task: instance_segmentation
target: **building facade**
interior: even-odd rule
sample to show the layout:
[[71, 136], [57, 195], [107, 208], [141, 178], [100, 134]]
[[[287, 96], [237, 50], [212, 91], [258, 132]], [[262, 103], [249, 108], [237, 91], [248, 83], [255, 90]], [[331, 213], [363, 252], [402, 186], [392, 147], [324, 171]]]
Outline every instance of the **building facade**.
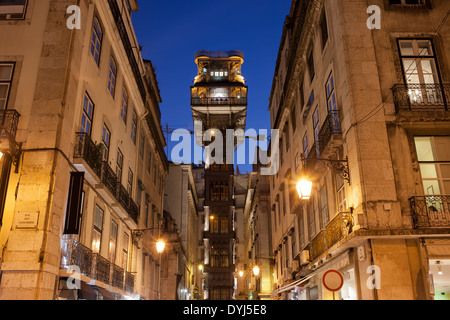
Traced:
[[208, 300], [230, 300], [234, 297], [235, 277], [235, 203], [233, 195], [233, 182], [234, 169], [229, 157], [234, 155], [235, 140], [233, 136], [232, 142], [225, 143], [226, 129], [245, 129], [248, 90], [241, 72], [241, 67], [244, 61], [242, 51], [198, 51], [195, 56], [198, 72], [191, 90], [191, 103], [197, 144], [206, 148], [205, 171], [205, 192], [204, 209], [205, 221], [203, 237], [204, 243], [204, 268], [205, 286], [204, 298]]
[[[246, 294], [248, 298], [254, 300], [258, 299], [262, 300], [266, 300], [270, 299], [273, 288], [274, 263], [271, 239], [271, 222], [270, 187], [269, 176], [261, 174], [258, 166], [254, 166], [254, 172], [249, 173], [244, 213], [245, 233], [245, 248], [246, 250], [245, 271], [243, 275], [246, 285]], [[259, 273], [255, 274], [254, 269], [256, 266]]]
[[[280, 172], [270, 178], [272, 221], [272, 245], [274, 249], [276, 287], [272, 294], [275, 299], [437, 299], [448, 298], [449, 287], [448, 268], [450, 254], [448, 189], [450, 176], [448, 170], [450, 138], [448, 74], [449, 70], [449, 2], [436, 0], [400, 1], [380, 0], [372, 2], [369, 9], [367, 1], [311, 0], [294, 0], [284, 26], [270, 100], [271, 127], [280, 130]], [[323, 285], [323, 277], [328, 270], [339, 270], [345, 282], [340, 291], [334, 294]], [[295, 187], [300, 179], [312, 181], [312, 194], [310, 200], [301, 200]]]
[[162, 300], [189, 300], [194, 298], [194, 290], [197, 282], [197, 278], [201, 277], [198, 263], [199, 257], [197, 248], [199, 240], [198, 228], [199, 216], [197, 209], [198, 198], [195, 180], [193, 174], [192, 165], [176, 165], [171, 163], [169, 167], [169, 174], [165, 182], [164, 223], [162, 233], [166, 241], [166, 248], [162, 258]]
[[[137, 1], [77, 1], [78, 7], [73, 10], [73, 2], [61, 0], [29, 0], [0, 4], [0, 38], [5, 45], [0, 50], [3, 125], [6, 134], [2, 137], [2, 208], [0, 237], [1, 269], [0, 299], [159, 299], [159, 259], [155, 247], [156, 232], [141, 234], [138, 230], [158, 227], [163, 213], [163, 183], [168, 171], [168, 164], [164, 151], [165, 141], [160, 125], [160, 95], [151, 61], [142, 60], [131, 20], [132, 12], [138, 10]], [[69, 22], [79, 18], [79, 28], [71, 28]]]

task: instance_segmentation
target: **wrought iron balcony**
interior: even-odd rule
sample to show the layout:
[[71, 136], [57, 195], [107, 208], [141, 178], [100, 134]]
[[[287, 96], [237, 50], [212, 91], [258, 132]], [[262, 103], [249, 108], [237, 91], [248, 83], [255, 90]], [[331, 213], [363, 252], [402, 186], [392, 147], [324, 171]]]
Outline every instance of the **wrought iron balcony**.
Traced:
[[122, 289], [124, 288], [124, 269], [123, 269], [118, 266], [114, 264], [112, 266], [112, 286]]
[[135, 282], [135, 278], [134, 275], [128, 272], [126, 272], [125, 275], [125, 290], [128, 292], [133, 293], [134, 291]]
[[74, 159], [82, 159], [86, 162], [96, 175], [100, 178], [102, 173], [102, 153], [99, 148], [92, 140], [90, 136], [86, 133], [76, 133], [76, 138], [74, 155]]
[[353, 223], [354, 223], [352, 215], [350, 212], [340, 212], [334, 217], [318, 235], [316, 235], [309, 245], [310, 249], [310, 256], [311, 260], [315, 260], [317, 258], [327, 250], [333, 247], [337, 243], [353, 232]]
[[61, 264], [61, 269], [68, 269], [72, 266], [76, 266], [80, 269], [80, 273], [86, 276], [90, 277], [91, 275], [93, 254], [91, 250], [77, 241], [72, 239], [63, 239], [61, 245], [62, 243]]
[[351, 212], [340, 212], [333, 218], [331, 222], [328, 223], [325, 229], [326, 243], [327, 248], [331, 248], [335, 244], [349, 234], [353, 233], [353, 220]]
[[135, 222], [136, 224], [138, 223], [139, 211], [139, 206], [135, 203], [133, 199], [129, 198], [128, 212], [130, 216]]
[[322, 230], [313, 239], [310, 244], [310, 256], [311, 260], [313, 260], [319, 257], [326, 249], [326, 245], [325, 232], [326, 231]]
[[243, 105], [247, 105], [247, 98], [245, 97], [238, 98], [234, 97], [230, 97], [210, 98], [203, 98], [193, 97], [191, 100], [191, 105], [196, 106], [220, 105], [234, 105], [238, 106]]
[[119, 182], [117, 177], [114, 171], [113, 170], [106, 161], [102, 161], [102, 167], [100, 180], [114, 196], [117, 194], [117, 190], [119, 186]]
[[95, 279], [107, 284], [111, 283], [110, 282], [111, 265], [110, 261], [98, 254], [94, 254], [93, 257], [93, 266], [92, 275], [93, 279]]
[[0, 110], [0, 138], [9, 138], [14, 140], [16, 136], [19, 121], [20, 115], [16, 110], [9, 110], [5, 109], [7, 110]]
[[410, 198], [410, 203], [414, 227], [415, 228], [446, 227], [450, 227], [450, 195], [427, 195], [425, 196], [415, 196]]
[[319, 141], [318, 143], [319, 145], [318, 151], [320, 156], [322, 155], [326, 147], [329, 143], [333, 136], [340, 135], [341, 133], [341, 125], [339, 117], [339, 110], [332, 110], [334, 111], [329, 111], [328, 115], [324, 122], [318, 135]]
[[392, 89], [396, 111], [405, 110], [426, 110], [441, 109], [448, 110], [450, 99], [450, 84], [446, 83], [436, 83], [434, 84], [396, 84]]

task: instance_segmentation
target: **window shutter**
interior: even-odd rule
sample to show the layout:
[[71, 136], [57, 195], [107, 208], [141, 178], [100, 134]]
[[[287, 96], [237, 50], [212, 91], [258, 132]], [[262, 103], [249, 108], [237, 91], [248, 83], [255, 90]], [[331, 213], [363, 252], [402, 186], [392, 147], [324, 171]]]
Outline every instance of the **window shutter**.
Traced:
[[79, 234], [80, 224], [80, 218], [82, 201], [82, 196], [84, 180], [84, 172], [72, 172], [70, 180], [69, 193], [67, 207], [64, 234], [70, 235], [74, 235]]

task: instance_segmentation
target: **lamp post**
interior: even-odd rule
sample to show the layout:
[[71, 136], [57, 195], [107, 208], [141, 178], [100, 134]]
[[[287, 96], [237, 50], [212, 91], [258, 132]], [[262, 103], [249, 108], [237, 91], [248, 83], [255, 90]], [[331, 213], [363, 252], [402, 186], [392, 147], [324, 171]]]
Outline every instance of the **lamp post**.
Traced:
[[[160, 300], [161, 282], [162, 260], [162, 253], [164, 252], [166, 244], [160, 237], [159, 239], [156, 243], [156, 250], [159, 256], [159, 265], [158, 286], [158, 295], [157, 299]], [[144, 229], [138, 229], [132, 230], [132, 233], [133, 243], [137, 241], [139, 239], [148, 231], [157, 230], [161, 231], [163, 229], [161, 228], [148, 228]]]

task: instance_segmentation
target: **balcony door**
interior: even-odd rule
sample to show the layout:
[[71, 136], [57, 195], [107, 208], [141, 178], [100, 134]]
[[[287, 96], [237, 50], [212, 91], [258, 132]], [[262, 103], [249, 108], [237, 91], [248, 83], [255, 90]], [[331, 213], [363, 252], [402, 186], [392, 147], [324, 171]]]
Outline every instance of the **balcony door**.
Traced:
[[403, 39], [398, 41], [399, 48], [401, 57], [402, 69], [408, 96], [411, 104], [441, 104], [443, 99], [441, 92], [437, 62], [432, 41], [428, 39]]
[[429, 136], [427, 137], [416, 137], [414, 138], [424, 191], [424, 195], [450, 195], [450, 136]]

